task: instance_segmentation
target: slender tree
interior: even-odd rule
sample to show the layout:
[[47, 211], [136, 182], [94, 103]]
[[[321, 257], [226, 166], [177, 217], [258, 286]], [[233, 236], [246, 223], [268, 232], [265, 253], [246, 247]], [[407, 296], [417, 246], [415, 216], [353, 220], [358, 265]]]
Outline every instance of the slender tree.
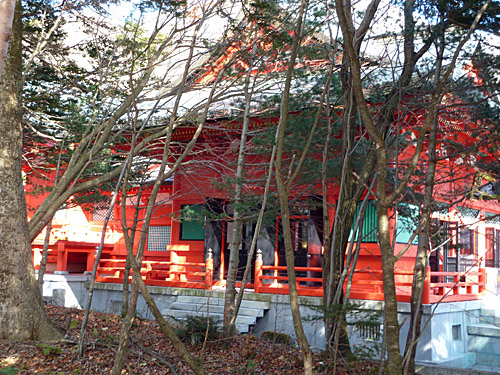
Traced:
[[[234, 188], [235, 193], [234, 198], [234, 208], [233, 213], [234, 219], [233, 223], [232, 240], [230, 246], [230, 252], [228, 269], [228, 273], [226, 281], [226, 286], [224, 310], [224, 336], [229, 338], [234, 332], [237, 313], [235, 302], [236, 290], [236, 279], [241, 241], [242, 227], [243, 223], [241, 210], [243, 185], [244, 181], [244, 172], [246, 153], [247, 137], [250, 120], [250, 107], [252, 99], [254, 84], [251, 88], [251, 75], [254, 63], [258, 40], [254, 39], [253, 43], [248, 70], [243, 88], [244, 94], [245, 105], [237, 163]], [[240, 294], [245, 293], [243, 284], [240, 289]], [[248, 262], [253, 261], [249, 255]], [[256, 32], [250, 33], [256, 37]]]
[[51, 324], [43, 306], [40, 292], [35, 277], [27, 221], [27, 215], [21, 167], [22, 161], [22, 106], [21, 102], [22, 62], [22, 41], [21, 4], [17, 2], [7, 60], [0, 82], [0, 108], [1, 116], [0, 125], [3, 135], [0, 141], [0, 233], [2, 237], [0, 252], [2, 259], [0, 266], [0, 277], [2, 281], [0, 315], [0, 339], [19, 340], [34, 339], [44, 341], [57, 339], [62, 336]]

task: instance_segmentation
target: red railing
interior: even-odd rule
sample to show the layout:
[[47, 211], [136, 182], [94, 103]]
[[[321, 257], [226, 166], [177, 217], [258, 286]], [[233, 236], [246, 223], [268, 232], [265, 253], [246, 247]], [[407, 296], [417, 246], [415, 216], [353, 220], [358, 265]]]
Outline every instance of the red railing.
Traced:
[[[426, 280], [426, 282], [429, 286], [429, 299], [430, 303], [436, 302], [441, 299], [446, 298], [446, 301], [452, 301], [466, 300], [466, 297], [476, 297], [473, 299], [478, 299], [486, 291], [486, 272], [485, 268], [478, 268], [478, 271], [454, 272], [428, 272], [429, 276]], [[431, 282], [431, 278], [436, 278], [439, 282]]]
[[[263, 265], [262, 254], [259, 249], [255, 264], [255, 274], [254, 285], [255, 293], [263, 293], [288, 294], [289, 289], [288, 284], [288, 277], [286, 274], [287, 266], [275, 266]], [[322, 284], [323, 280], [321, 276], [317, 277], [318, 273], [320, 276], [322, 271], [321, 267], [295, 267], [296, 274], [307, 276], [296, 276], [296, 280], [297, 290], [299, 295], [322, 296], [323, 292]]]
[[[479, 299], [485, 290], [486, 282], [486, 272], [484, 268], [480, 268], [476, 271], [458, 272], [433, 272], [427, 267], [422, 296], [422, 304], [428, 304], [443, 301], [447, 302], [472, 300]], [[209, 251], [206, 261], [198, 263], [151, 260], [147, 259], [142, 262], [141, 275], [147, 285], [210, 289], [213, 284], [213, 259]], [[289, 284], [285, 266], [279, 266], [263, 265], [262, 254], [258, 251], [255, 264], [254, 287], [256, 293], [289, 294]], [[350, 292], [350, 299], [375, 300], [384, 300], [384, 291], [381, 270], [365, 269], [355, 270]], [[295, 267], [296, 275], [296, 283], [298, 294], [306, 296], [322, 296], [323, 292], [321, 272], [321, 267]], [[125, 259], [102, 259], [98, 271], [97, 282], [123, 282], [123, 274], [125, 266]], [[412, 271], [395, 270], [394, 274], [397, 298], [401, 302], [410, 302], [413, 275]]]
[[[422, 294], [422, 304], [428, 304], [443, 301], [449, 302], [479, 299], [485, 291], [486, 281], [486, 272], [484, 268], [480, 268], [476, 271], [458, 272], [432, 272], [428, 266]], [[351, 287], [350, 294], [350, 299], [375, 300], [384, 301], [384, 292], [381, 270], [362, 269], [356, 270]], [[279, 271], [286, 271], [286, 267], [266, 266], [258, 258], [255, 268], [255, 293], [288, 293], [288, 277]], [[413, 271], [395, 270], [394, 275], [395, 279], [397, 299], [401, 302], [410, 302], [413, 277]], [[323, 296], [322, 278], [308, 276], [306, 277], [297, 277], [297, 290], [299, 295]], [[315, 267], [295, 267], [295, 271], [304, 271], [310, 274], [321, 272], [321, 268]], [[439, 278], [439, 282], [430, 283], [433, 277]], [[273, 275], [264, 275], [264, 271], [271, 271]], [[271, 284], [265, 284], [265, 280], [271, 280]], [[314, 287], [308, 286], [315, 283]]]
[[[194, 288], [211, 289], [213, 281], [213, 258], [207, 257], [206, 262], [202, 263], [186, 262], [182, 263], [167, 261], [146, 260], [142, 261], [141, 276], [147, 285]], [[123, 283], [125, 264], [125, 259], [102, 259], [99, 264], [96, 280], [98, 282], [104, 282]], [[132, 269], [129, 278], [131, 281], [132, 273]]]

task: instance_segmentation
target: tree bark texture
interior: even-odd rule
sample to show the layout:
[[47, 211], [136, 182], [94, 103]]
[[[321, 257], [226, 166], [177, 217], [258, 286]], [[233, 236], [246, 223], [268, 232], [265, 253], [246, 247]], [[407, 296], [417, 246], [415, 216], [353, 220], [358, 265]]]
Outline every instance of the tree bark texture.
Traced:
[[276, 159], [276, 179], [279, 198], [283, 232], [283, 237], [285, 248], [285, 254], [287, 269], [290, 303], [294, 329], [302, 354], [304, 365], [304, 371], [305, 375], [312, 375], [313, 371], [311, 350], [303, 329], [298, 299], [294, 261], [294, 256], [291, 238], [289, 202], [289, 196], [290, 188], [288, 184], [293, 179], [293, 175], [289, 179], [287, 184], [283, 175], [282, 163], [284, 151], [284, 142], [288, 117], [288, 113], [291, 83], [294, 64], [297, 56], [301, 38], [302, 26], [303, 18], [306, 12], [308, 5], [308, 0], [302, 0], [297, 20], [296, 31], [293, 41], [281, 103], [280, 113], [280, 117], [276, 132], [276, 144], [277, 148]]
[[[224, 308], [224, 318], [223, 329], [225, 337], [229, 337], [235, 333], [235, 323], [240, 305], [235, 304], [236, 290], [236, 280], [239, 256], [239, 250], [242, 240], [242, 226], [243, 224], [241, 208], [243, 186], [245, 175], [245, 170], [247, 135], [250, 119], [250, 109], [253, 91], [250, 87], [251, 74], [257, 46], [257, 37], [253, 43], [252, 53], [248, 70], [246, 75], [244, 88], [245, 102], [245, 108], [238, 155], [234, 189], [235, 193], [234, 198], [234, 225], [230, 247], [230, 251]], [[244, 284], [242, 283], [239, 294], [244, 295]], [[248, 266], [252, 260], [250, 255], [247, 260]], [[245, 267], [247, 271], [251, 267]], [[257, 230], [256, 236], [259, 235]]]
[[[234, 323], [236, 318], [235, 304], [236, 290], [236, 279], [238, 267], [239, 255], [239, 249], [241, 241], [242, 222], [239, 216], [239, 210], [235, 208], [234, 213], [235, 220], [234, 223], [234, 229], [232, 233], [233, 238], [230, 245], [230, 252], [228, 270], [226, 281], [226, 287], [224, 309], [223, 334], [226, 338], [233, 336], [236, 332]], [[241, 193], [241, 189], [236, 188], [235, 206], [239, 203], [239, 196], [238, 192]], [[243, 293], [243, 289], [240, 289], [240, 293]]]
[[21, 40], [22, 36], [21, 7], [19, 2], [16, 7], [11, 40], [8, 57], [0, 83], [0, 127], [2, 136], [0, 138], [0, 239], [0, 255], [2, 259], [0, 263], [0, 339], [17, 340], [28, 340], [32, 339], [46, 341], [60, 338], [61, 334], [52, 326], [44, 309], [33, 266], [31, 245], [29, 239], [28, 223], [22, 175], [22, 107], [21, 103], [22, 59], [21, 55], [22, 47]]
[[[395, 259], [391, 242], [389, 226], [389, 207], [385, 205], [382, 199], [378, 199], [377, 204], [378, 234], [382, 261], [384, 300], [384, 333], [386, 340], [388, 357], [387, 369], [389, 374], [395, 375], [401, 373], [402, 365], [402, 358], [400, 353], [399, 340], [399, 335], [400, 329], [397, 311], [397, 299], [394, 272]], [[379, 175], [381, 168], [378, 169]], [[379, 177], [379, 181], [383, 178]]]
[[0, 0], [0, 76], [1, 78], [5, 65], [5, 63], [8, 57], [9, 44], [12, 34], [12, 27], [15, 9], [16, 5], [19, 2], [16, 0]]
[[324, 281], [325, 333], [325, 350], [331, 355], [336, 355], [337, 342], [341, 353], [349, 354], [350, 350], [345, 324], [344, 314], [333, 314], [332, 308], [342, 300], [341, 296], [336, 296], [341, 275], [345, 261], [345, 251], [348, 241], [350, 231], [357, 207], [357, 200], [354, 195], [355, 180], [353, 175], [352, 148], [354, 141], [354, 134], [356, 106], [352, 93], [348, 88], [347, 72], [346, 64], [343, 64], [342, 73], [342, 83], [344, 90], [344, 110], [342, 116], [342, 173], [339, 197], [337, 202], [335, 220], [332, 230], [330, 246], [326, 252], [327, 256], [323, 265]]

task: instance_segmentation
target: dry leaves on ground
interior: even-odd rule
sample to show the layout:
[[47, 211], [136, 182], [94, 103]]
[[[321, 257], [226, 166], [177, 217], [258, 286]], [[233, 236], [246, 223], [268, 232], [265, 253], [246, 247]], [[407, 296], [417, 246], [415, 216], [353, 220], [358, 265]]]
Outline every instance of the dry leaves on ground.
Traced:
[[[46, 308], [52, 320], [66, 335], [66, 339], [60, 342], [44, 344], [33, 342], [0, 342], [0, 375], [48, 374], [53, 375], [110, 374], [119, 338], [121, 325], [120, 316], [91, 312], [86, 338], [87, 338], [85, 355], [80, 359], [74, 351], [84, 311], [52, 306]], [[207, 373], [217, 375], [227, 375], [279, 374], [294, 375], [303, 373], [300, 353], [298, 349], [285, 344], [280, 344], [258, 339], [252, 335], [240, 335], [228, 342], [218, 340], [211, 342], [206, 346], [203, 361]], [[131, 344], [123, 374], [192, 374], [192, 372], [173, 348], [168, 340], [163, 337], [154, 321], [136, 320], [131, 333]], [[368, 362], [357, 362], [348, 369], [337, 365], [336, 374], [360, 374], [375, 373], [374, 368]], [[323, 359], [321, 354], [315, 354], [314, 361], [316, 374], [332, 374], [333, 367]], [[201, 355], [201, 344], [187, 346], [196, 357]]]

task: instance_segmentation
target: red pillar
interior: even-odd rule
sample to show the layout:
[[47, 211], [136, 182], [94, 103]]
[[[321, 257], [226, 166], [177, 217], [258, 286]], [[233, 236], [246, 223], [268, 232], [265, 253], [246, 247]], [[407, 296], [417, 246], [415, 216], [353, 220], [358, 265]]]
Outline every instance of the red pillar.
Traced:
[[95, 255], [97, 252], [99, 247], [97, 246], [96, 245], [95, 251], [89, 251], [87, 254], [87, 260], [86, 271], [90, 273], [94, 270], [93, 269], [95, 261]]
[[459, 275], [455, 275], [454, 278], [453, 295], [458, 295], [459, 293], [459, 287], [458, 285], [460, 281], [460, 277]]
[[255, 293], [259, 293], [260, 289], [262, 286], [262, 278], [261, 280], [262, 274], [262, 269], [263, 263], [262, 252], [259, 248], [257, 251], [255, 266], [255, 276], [254, 285]]
[[172, 272], [169, 276], [169, 280], [179, 280], [179, 278], [176, 272], [178, 271], [178, 256], [176, 251], [172, 250], [170, 253], [170, 260], [172, 264], [170, 266], [170, 271]]
[[426, 267], [426, 271], [423, 288], [422, 295], [422, 304], [429, 304], [430, 302], [430, 291], [431, 273], [431, 269], [430, 267]]
[[57, 250], [58, 250], [57, 260], [56, 273], [63, 274], [68, 273], [67, 268], [67, 258], [66, 243], [63, 241], [58, 241], [58, 246]]
[[213, 272], [214, 263], [213, 259], [212, 248], [208, 249], [205, 265], [205, 283], [207, 288], [210, 289], [212, 288]]
[[486, 269], [481, 267], [482, 268], [479, 268], [480, 275], [478, 277], [478, 282], [479, 286], [478, 291], [479, 294], [484, 294], [484, 293], [486, 290], [486, 282], [487, 280]]

